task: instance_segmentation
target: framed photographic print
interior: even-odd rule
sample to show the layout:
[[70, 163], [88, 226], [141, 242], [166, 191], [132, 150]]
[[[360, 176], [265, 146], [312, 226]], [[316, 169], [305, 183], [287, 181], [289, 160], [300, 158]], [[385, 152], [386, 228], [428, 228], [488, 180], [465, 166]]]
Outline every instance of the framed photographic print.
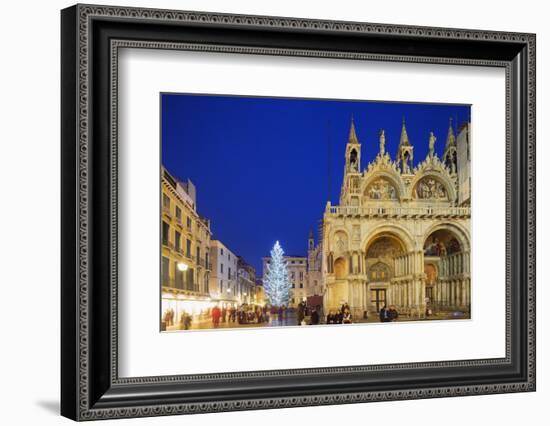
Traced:
[[81, 5], [62, 10], [62, 414], [76, 420], [147, 416], [528, 391], [535, 391], [535, 35], [529, 34]]

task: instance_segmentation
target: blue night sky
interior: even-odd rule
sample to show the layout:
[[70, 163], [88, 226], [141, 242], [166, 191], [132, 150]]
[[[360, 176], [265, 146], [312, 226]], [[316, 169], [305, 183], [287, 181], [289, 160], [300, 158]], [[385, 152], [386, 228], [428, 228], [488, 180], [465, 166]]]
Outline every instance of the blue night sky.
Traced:
[[[191, 179], [197, 190], [197, 206], [199, 214], [211, 220], [213, 238], [220, 240], [234, 252], [256, 267], [257, 275], [261, 277], [261, 257], [268, 254], [275, 241], [279, 240], [286, 254], [306, 255], [309, 230], [313, 229], [317, 240], [317, 230], [328, 198], [333, 205], [337, 205], [343, 176], [345, 147], [347, 142], [352, 114], [361, 148], [361, 169], [375, 158], [379, 148], [378, 135], [381, 128], [385, 129], [387, 153], [395, 160], [404, 115], [409, 138], [414, 147], [414, 166], [427, 156], [429, 131], [434, 131], [436, 138], [436, 152], [442, 157], [449, 124], [449, 117], [453, 117], [453, 127], [470, 120], [470, 107], [462, 105], [404, 103], [199, 95], [162, 94], [162, 162], [172, 175], [183, 181]], [[328, 174], [330, 166], [330, 195]]]

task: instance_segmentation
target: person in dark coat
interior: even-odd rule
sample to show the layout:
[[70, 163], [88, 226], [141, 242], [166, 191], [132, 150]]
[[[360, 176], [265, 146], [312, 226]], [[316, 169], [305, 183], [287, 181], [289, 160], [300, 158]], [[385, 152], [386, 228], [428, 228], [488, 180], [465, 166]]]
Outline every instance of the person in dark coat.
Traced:
[[305, 305], [303, 302], [299, 302], [297, 306], [297, 325], [301, 325], [305, 317]]
[[346, 302], [344, 302], [341, 307], [341, 313], [344, 314], [344, 312], [347, 310], [345, 309], [350, 310], [349, 304]]
[[384, 305], [380, 311], [379, 313], [379, 317], [381, 322], [390, 322], [391, 320], [390, 312], [386, 305]]
[[330, 310], [327, 316], [326, 320], [326, 324], [335, 324], [336, 322], [335, 314], [334, 311]]
[[341, 311], [337, 311], [335, 314], [335, 324], [342, 324], [343, 320], [343, 313]]
[[283, 317], [284, 313], [283, 306], [281, 305], [278, 310], [278, 318], [279, 324], [282, 324], [283, 322]]
[[321, 325], [322, 320], [325, 318], [323, 306], [322, 305], [318, 305], [317, 304], [316, 309], [318, 313], [319, 318], [319, 322]]
[[184, 311], [181, 317], [181, 322], [184, 329], [184, 330], [188, 330], [191, 326], [192, 319], [191, 315]]
[[311, 316], [311, 325], [318, 325], [320, 320], [319, 314], [317, 310], [317, 309], [314, 308], [312, 311]]

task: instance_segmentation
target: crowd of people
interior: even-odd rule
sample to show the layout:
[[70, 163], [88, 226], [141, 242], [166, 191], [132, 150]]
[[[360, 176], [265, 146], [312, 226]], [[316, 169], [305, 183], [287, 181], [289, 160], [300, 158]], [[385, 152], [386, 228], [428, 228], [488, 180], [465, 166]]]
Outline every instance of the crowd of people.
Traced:
[[[331, 309], [325, 317], [322, 305], [309, 306], [304, 300], [294, 308], [289, 308], [285, 305], [279, 306], [273, 306], [267, 305], [263, 306], [243, 304], [239, 306], [235, 305], [217, 305], [199, 314], [196, 319], [200, 321], [211, 321], [212, 327], [217, 328], [225, 325], [229, 326], [233, 325], [255, 324], [292, 325], [347, 324], [352, 324], [354, 320], [349, 304], [345, 302], [337, 309]], [[380, 309], [378, 315], [380, 322], [392, 322], [397, 320], [399, 315], [395, 305], [384, 306]], [[186, 330], [190, 329], [194, 318], [191, 314], [183, 311], [178, 319], [179, 327]], [[173, 309], [167, 309], [162, 317], [167, 328], [175, 325], [176, 317]], [[365, 312], [362, 319], [368, 319]], [[427, 312], [427, 316], [432, 312]]]
[[390, 305], [389, 307], [385, 305], [380, 309], [379, 314], [379, 318], [381, 322], [391, 322], [396, 321], [399, 315], [394, 305]]
[[326, 324], [349, 324], [353, 323], [353, 320], [350, 307], [347, 303], [343, 303], [339, 310], [330, 310], [327, 316], [326, 320]]
[[[171, 327], [175, 325], [176, 315], [174, 309], [170, 308], [165, 310], [162, 319], [165, 327]], [[179, 323], [180, 327], [186, 330], [191, 327], [192, 317], [190, 314], [184, 311], [180, 314]]]
[[244, 304], [236, 308], [234, 305], [228, 306], [222, 306], [221, 308], [217, 305], [212, 308], [210, 314], [214, 328], [218, 327], [224, 323], [253, 324], [259, 324], [269, 322], [270, 318], [270, 312], [266, 306], [262, 307], [255, 305], [248, 305]]
[[[306, 302], [300, 301], [297, 306], [297, 314], [296, 319], [297, 321], [297, 325], [316, 325], [320, 324], [323, 316], [322, 305], [308, 306]], [[309, 316], [309, 321], [307, 320]]]

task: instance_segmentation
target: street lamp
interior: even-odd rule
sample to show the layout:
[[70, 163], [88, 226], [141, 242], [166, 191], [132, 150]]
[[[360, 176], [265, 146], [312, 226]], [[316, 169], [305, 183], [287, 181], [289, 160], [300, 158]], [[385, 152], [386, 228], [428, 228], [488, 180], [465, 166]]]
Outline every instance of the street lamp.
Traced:
[[183, 272], [187, 270], [188, 269], [188, 265], [184, 263], [179, 263], [178, 262], [177, 267], [179, 271], [183, 271]]

